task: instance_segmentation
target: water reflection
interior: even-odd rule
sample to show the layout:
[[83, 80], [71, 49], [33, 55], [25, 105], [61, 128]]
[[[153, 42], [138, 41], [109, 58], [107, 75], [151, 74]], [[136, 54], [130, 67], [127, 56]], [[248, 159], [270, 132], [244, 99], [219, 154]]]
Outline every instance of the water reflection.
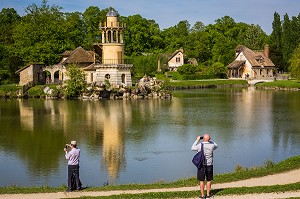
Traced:
[[[252, 88], [245, 89], [235, 88], [228, 89], [209, 89], [176, 91], [172, 100], [130, 100], [94, 101], [40, 100], [36, 99], [26, 100], [0, 100], [0, 156], [1, 160], [0, 173], [4, 174], [0, 181], [0, 187], [12, 184], [23, 185], [48, 185], [58, 186], [66, 182], [66, 163], [64, 159], [63, 146], [71, 140], [77, 140], [83, 154], [81, 160], [83, 181], [90, 185], [103, 185], [103, 182], [114, 183], [123, 183], [136, 182], [147, 183], [162, 179], [167, 180], [173, 180], [194, 175], [194, 167], [190, 164], [191, 152], [188, 148], [197, 135], [203, 133], [210, 133], [220, 146], [216, 154], [216, 173], [231, 171], [237, 163], [246, 166], [258, 165], [269, 159], [278, 161], [290, 156], [297, 154], [300, 149], [300, 94], [296, 92], [272, 91], [256, 90]], [[144, 170], [151, 170], [148, 175]]]

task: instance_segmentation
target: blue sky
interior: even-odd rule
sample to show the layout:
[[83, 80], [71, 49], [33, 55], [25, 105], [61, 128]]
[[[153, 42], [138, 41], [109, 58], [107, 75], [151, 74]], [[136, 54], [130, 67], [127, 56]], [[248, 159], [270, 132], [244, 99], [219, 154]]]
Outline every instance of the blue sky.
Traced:
[[[272, 31], [273, 15], [275, 11], [281, 15], [281, 19], [283, 19], [283, 15], [287, 12], [289, 16], [297, 16], [300, 12], [300, 0], [48, 0], [48, 4], [52, 5], [54, 4], [63, 7], [63, 12], [71, 12], [76, 11], [83, 12], [90, 6], [96, 6], [102, 9], [110, 7], [114, 8], [123, 16], [128, 16], [138, 14], [147, 19], [154, 19], [159, 25], [161, 30], [176, 25], [179, 21], [186, 20], [193, 26], [196, 21], [201, 21], [206, 25], [215, 23], [215, 20], [224, 16], [227, 15], [231, 17], [237, 22], [244, 22], [248, 24], [257, 24], [261, 26], [264, 31], [269, 35]], [[0, 0], [0, 8], [15, 8], [20, 16], [24, 14], [24, 9], [30, 4], [35, 3], [39, 5], [43, 0]]]

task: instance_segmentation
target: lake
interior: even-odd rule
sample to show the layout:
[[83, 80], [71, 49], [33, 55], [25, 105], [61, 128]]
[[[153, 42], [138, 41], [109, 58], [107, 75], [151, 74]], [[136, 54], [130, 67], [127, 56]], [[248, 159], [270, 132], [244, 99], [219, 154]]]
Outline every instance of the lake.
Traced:
[[246, 167], [262, 165], [269, 160], [276, 162], [300, 154], [300, 92], [290, 91], [258, 90], [250, 88], [228, 88], [183, 90], [175, 91], [172, 99], [130, 100], [102, 100], [96, 101], [25, 99], [13, 100], [0, 100], [0, 171], [1, 175], [0, 186], [14, 185], [25, 186], [59, 186], [67, 183], [67, 162], [64, 157], [63, 147], [72, 140], [76, 140], [81, 151], [80, 166], [80, 176], [84, 186], [102, 186], [108, 184], [149, 183], [163, 180], [167, 182], [196, 175], [196, 168], [191, 161], [194, 154], [190, 149], [197, 135], [210, 134], [212, 138], [219, 146], [214, 155], [214, 167], [215, 173], [232, 172], [237, 164]]

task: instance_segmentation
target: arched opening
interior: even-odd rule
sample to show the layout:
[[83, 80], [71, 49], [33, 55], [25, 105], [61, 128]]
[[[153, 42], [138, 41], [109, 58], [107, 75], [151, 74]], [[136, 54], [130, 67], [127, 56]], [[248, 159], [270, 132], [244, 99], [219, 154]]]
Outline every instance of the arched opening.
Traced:
[[60, 71], [56, 71], [54, 74], [54, 79], [53, 83], [55, 84], [59, 84], [60, 82], [60, 78], [59, 77]]
[[121, 77], [122, 83], [125, 84], [125, 74], [122, 74]]
[[43, 72], [43, 76], [45, 79], [45, 84], [49, 84], [52, 83], [51, 77], [51, 73], [50, 72], [46, 70], [46, 71]]

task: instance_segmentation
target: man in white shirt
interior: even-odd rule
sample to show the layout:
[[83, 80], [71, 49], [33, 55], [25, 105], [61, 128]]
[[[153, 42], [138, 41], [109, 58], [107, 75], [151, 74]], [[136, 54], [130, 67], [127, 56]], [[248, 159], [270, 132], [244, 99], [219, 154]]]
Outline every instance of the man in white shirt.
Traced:
[[[66, 146], [64, 149], [65, 153], [65, 157], [68, 161], [68, 186], [67, 191], [78, 190], [76, 191], [81, 190], [81, 183], [79, 177], [79, 163], [80, 153], [80, 149], [77, 148], [77, 142], [75, 141], [71, 141], [71, 144], [66, 144]], [[72, 185], [72, 181], [73, 183], [75, 179], [75, 184], [74, 188]], [[67, 147], [68, 149], [69, 146], [71, 149], [72, 150], [68, 151]]]
[[[201, 149], [201, 143], [203, 143], [203, 150], [205, 158], [205, 161], [199, 169], [198, 168], [197, 174], [197, 178], [200, 182], [200, 187], [201, 197], [199, 198], [205, 198], [204, 193], [204, 184], [205, 178], [207, 182], [206, 184], [206, 188], [207, 194], [206, 199], [210, 199], [211, 182], [213, 179], [213, 152], [218, 146], [216, 143], [210, 140], [211, 139], [209, 134], [206, 134], [202, 137], [198, 136], [193, 144], [191, 148], [191, 150], [196, 151], [200, 151]], [[202, 140], [203, 138], [203, 142], [199, 142], [201, 138]]]

